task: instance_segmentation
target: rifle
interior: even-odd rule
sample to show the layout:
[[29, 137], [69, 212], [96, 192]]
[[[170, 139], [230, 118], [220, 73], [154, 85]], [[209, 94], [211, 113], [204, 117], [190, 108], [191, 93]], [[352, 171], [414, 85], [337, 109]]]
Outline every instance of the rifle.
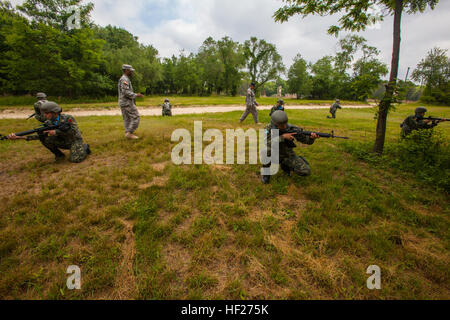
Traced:
[[[299, 128], [292, 127], [286, 130], [280, 130], [280, 136], [287, 133], [295, 133], [294, 138], [298, 141], [299, 141], [299, 137], [300, 135], [311, 136], [311, 134], [315, 133], [317, 135], [322, 138], [332, 138], [347, 139], [351, 139], [348, 137], [335, 136], [334, 132], [333, 130], [331, 134], [318, 132], [309, 131], [305, 131]], [[287, 141], [288, 146], [292, 148], [296, 147], [295, 143], [292, 141]]]
[[351, 139], [348, 137], [336, 136], [333, 130], [331, 134], [318, 132], [309, 131], [305, 131], [299, 128], [291, 128], [287, 130], [280, 132], [280, 135], [288, 133], [296, 133], [296, 136], [301, 135], [311, 136], [313, 133], [322, 138], [332, 138], [347, 139]]
[[424, 120], [437, 121], [445, 122], [446, 121], [450, 121], [450, 119], [442, 118], [436, 118], [429, 116], [431, 117], [425, 118], [424, 119]]
[[[43, 135], [45, 131], [57, 130], [58, 129], [65, 132], [69, 130], [71, 126], [67, 123], [63, 123], [63, 124], [54, 125], [50, 125], [48, 126], [44, 125], [38, 128], [22, 132], [16, 133], [15, 134], [16, 136], [21, 137], [31, 135], [36, 133], [39, 135]], [[7, 136], [0, 135], [0, 141], [7, 140], [8, 140]]]
[[28, 120], [36, 116], [36, 113], [35, 113], [31, 115], [26, 119]]

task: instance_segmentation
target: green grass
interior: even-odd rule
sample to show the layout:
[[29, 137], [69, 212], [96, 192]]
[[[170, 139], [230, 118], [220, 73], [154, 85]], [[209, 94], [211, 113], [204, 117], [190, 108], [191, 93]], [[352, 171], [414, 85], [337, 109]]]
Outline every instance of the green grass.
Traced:
[[[141, 107], [157, 107], [163, 104], [165, 98], [169, 98], [172, 104], [179, 107], [194, 106], [234, 105], [245, 105], [245, 97], [239, 96], [234, 97], [228, 96], [217, 96], [201, 97], [195, 96], [191, 97], [185, 96], [146, 96], [148, 97], [136, 99], [137, 105]], [[86, 109], [105, 109], [118, 108], [117, 97], [108, 97], [96, 99], [88, 98], [80, 98], [73, 100], [67, 98], [49, 97], [48, 100], [58, 102], [65, 111], [79, 108]], [[7, 96], [5, 97], [0, 97], [0, 111], [5, 110], [16, 109], [20, 110], [25, 109], [30, 109], [36, 101], [35, 97], [27, 96]], [[330, 105], [335, 101], [327, 100], [309, 100], [285, 99], [286, 105], [310, 105]], [[260, 105], [276, 105], [277, 98], [266, 97], [257, 99]], [[343, 104], [350, 105], [360, 105], [365, 103], [356, 101], [343, 101]]]
[[[0, 297], [6, 299], [95, 299], [110, 298], [161, 299], [446, 299], [450, 298], [449, 249], [449, 195], [422, 181], [411, 173], [361, 160], [349, 151], [348, 144], [373, 143], [376, 123], [372, 109], [340, 111], [337, 120], [326, 120], [327, 110], [303, 110], [289, 111], [291, 123], [310, 129], [350, 136], [350, 142], [323, 139], [310, 146], [301, 146], [296, 150], [311, 163], [313, 174], [309, 178], [290, 177], [280, 172], [267, 187], [259, 182], [259, 166], [174, 166], [170, 160], [170, 153], [175, 144], [170, 141], [171, 132], [179, 127], [193, 131], [193, 121], [202, 120], [204, 128], [235, 129], [240, 112], [170, 117], [144, 117], [138, 132], [142, 139], [135, 142], [124, 141], [121, 117], [90, 117], [77, 119], [84, 136], [94, 153], [82, 164], [53, 164], [51, 155], [37, 142], [1, 142], [0, 147], [0, 173], [2, 184], [0, 192]], [[402, 120], [413, 111], [414, 105], [399, 106], [389, 117], [387, 132], [387, 149], [397, 143]], [[82, 291], [70, 291], [65, 288], [68, 265], [79, 265], [82, 270]], [[382, 270], [382, 291], [371, 291], [366, 288], [366, 268], [378, 264]], [[1, 132], [13, 132], [26, 129], [31, 125], [24, 120], [0, 120]], [[448, 107], [430, 107], [430, 114], [450, 117]], [[450, 136], [449, 124], [443, 123], [439, 129], [447, 140]], [[262, 121], [269, 122], [268, 113], [261, 113]], [[132, 238], [125, 223], [131, 223]], [[132, 266], [124, 269], [124, 258]], [[133, 248], [136, 253], [130, 258], [126, 258]], [[252, 127], [249, 119], [243, 128]]]

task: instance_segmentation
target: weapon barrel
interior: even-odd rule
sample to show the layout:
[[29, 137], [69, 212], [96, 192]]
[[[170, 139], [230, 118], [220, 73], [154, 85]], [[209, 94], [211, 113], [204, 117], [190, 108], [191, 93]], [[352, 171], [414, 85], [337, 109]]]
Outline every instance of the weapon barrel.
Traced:
[[430, 117], [426, 119], [429, 119], [427, 120], [437, 121], [441, 120], [446, 121], [450, 121], [450, 119], [442, 118]]

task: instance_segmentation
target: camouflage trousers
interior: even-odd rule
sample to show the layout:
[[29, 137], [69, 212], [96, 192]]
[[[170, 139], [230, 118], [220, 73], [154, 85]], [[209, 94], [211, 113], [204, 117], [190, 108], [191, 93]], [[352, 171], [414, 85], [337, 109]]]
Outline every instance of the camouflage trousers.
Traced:
[[[310, 166], [308, 162], [305, 158], [298, 156], [293, 150], [286, 152], [288, 153], [280, 156], [280, 165], [283, 170], [291, 172], [291, 171], [300, 176], [311, 176], [311, 170]], [[267, 168], [271, 166], [271, 164], [263, 166]]]
[[[332, 116], [331, 118], [336, 119], [336, 111], [332, 112], [331, 110], [330, 113]], [[330, 118], [329, 115], [328, 118]]]
[[172, 116], [172, 111], [170, 110], [163, 110], [162, 113], [163, 118], [165, 116]]
[[140, 116], [137, 108], [134, 104], [130, 106], [125, 106], [121, 107], [123, 118], [125, 130], [125, 132], [134, 133], [137, 129], [139, 127], [140, 121]]
[[87, 151], [82, 139], [78, 139], [74, 141], [67, 141], [63, 139], [59, 138], [55, 136], [47, 136], [41, 138], [41, 143], [56, 156], [61, 156], [64, 154], [58, 149], [70, 150], [70, 161], [74, 163], [79, 163], [83, 161], [87, 158]]
[[253, 114], [254, 122], [257, 123], [258, 123], [258, 112], [256, 108], [256, 106], [247, 106], [245, 111], [240, 119], [241, 122], [243, 122], [251, 112], [252, 116]]

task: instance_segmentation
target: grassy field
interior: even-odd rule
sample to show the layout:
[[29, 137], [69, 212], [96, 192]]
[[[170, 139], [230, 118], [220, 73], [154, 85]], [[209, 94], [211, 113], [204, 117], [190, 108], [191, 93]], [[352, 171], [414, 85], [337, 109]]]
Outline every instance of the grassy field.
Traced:
[[[319, 140], [312, 146], [301, 146], [295, 150], [311, 162], [313, 175], [307, 178], [291, 177], [280, 172], [267, 187], [259, 182], [259, 165], [174, 166], [170, 160], [170, 153], [175, 144], [170, 141], [172, 131], [180, 127], [193, 131], [193, 121], [202, 120], [204, 128], [236, 128], [240, 112], [199, 116], [182, 116], [170, 118], [144, 117], [138, 132], [142, 139], [135, 142], [124, 141], [121, 117], [91, 117], [78, 119], [79, 126], [94, 152], [85, 162], [54, 164], [52, 155], [36, 142], [1, 142], [0, 147], [0, 173], [2, 184], [0, 191], [0, 298], [7, 299], [444, 299], [450, 299], [449, 212], [448, 194], [418, 180], [413, 174], [370, 164], [347, 152], [350, 143], [371, 143], [374, 139], [375, 122], [373, 110], [342, 110], [335, 121], [326, 119], [327, 110], [289, 111], [291, 123], [310, 129], [350, 136], [352, 141]], [[400, 106], [389, 118], [387, 146], [397, 143], [401, 122], [416, 106]], [[82, 291], [69, 291], [66, 287], [66, 268], [76, 264], [82, 269]], [[366, 286], [366, 269], [371, 265], [379, 265], [382, 271], [382, 290], [369, 291]], [[24, 120], [0, 120], [2, 134], [30, 128], [30, 124]], [[450, 108], [430, 107], [431, 114], [450, 117]], [[439, 129], [448, 140], [450, 133], [449, 124], [443, 123]], [[268, 114], [264, 114], [261, 121], [269, 122]], [[252, 126], [248, 119], [244, 129]]]
[[[137, 106], [142, 107], [157, 107], [163, 104], [165, 98], [169, 98], [172, 104], [179, 107], [190, 106], [203, 106], [226, 105], [245, 105], [245, 97], [214, 96], [206, 97], [193, 97], [171, 96], [167, 97], [161, 96], [150, 96], [143, 98], [137, 98]], [[80, 109], [105, 109], [118, 108], [117, 97], [107, 97], [103, 101], [87, 100], [69, 101], [55, 97], [49, 97], [49, 101], [56, 101], [61, 104], [64, 110]], [[0, 111], [5, 110], [22, 110], [26, 109], [31, 110], [33, 105], [37, 100], [32, 97], [0, 97]], [[285, 99], [287, 105], [330, 105], [335, 101], [327, 100], [309, 100]], [[260, 105], [275, 105], [278, 98], [268, 98], [258, 98], [257, 100]], [[350, 105], [363, 105], [363, 102], [347, 101], [343, 101], [343, 104]]]

